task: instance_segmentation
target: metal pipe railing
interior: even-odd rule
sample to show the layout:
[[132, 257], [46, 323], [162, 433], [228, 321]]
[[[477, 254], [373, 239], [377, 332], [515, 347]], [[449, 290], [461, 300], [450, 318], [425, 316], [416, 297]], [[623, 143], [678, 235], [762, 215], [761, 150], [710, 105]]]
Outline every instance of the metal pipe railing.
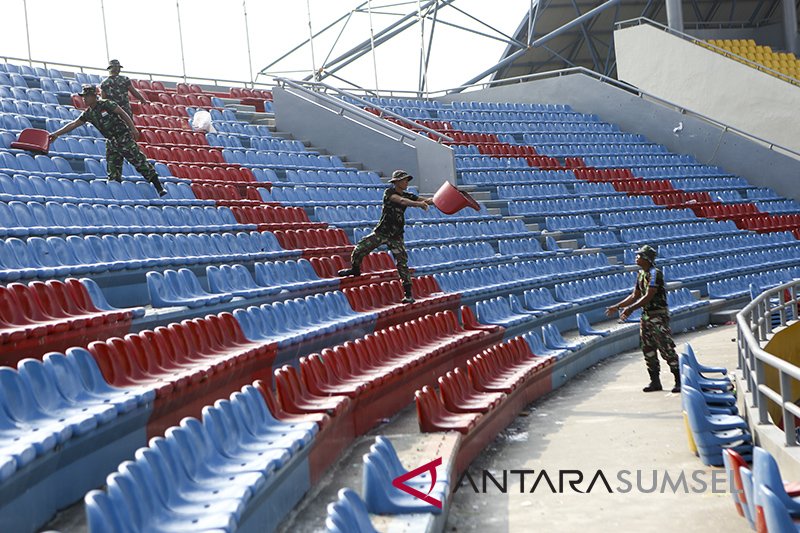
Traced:
[[[738, 358], [743, 380], [747, 391], [752, 393], [752, 398], [758, 414], [757, 424], [772, 424], [769, 418], [767, 407], [770, 401], [781, 407], [785, 446], [798, 446], [795, 417], [800, 418], [800, 406], [796, 405], [792, 392], [792, 384], [800, 381], [800, 368], [765, 351], [762, 346], [769, 338], [773, 330], [772, 321], [773, 314], [778, 312], [780, 326], [787, 326], [790, 320], [798, 320], [800, 301], [800, 280], [794, 280], [770, 289], [757, 296], [736, 315]], [[771, 388], [766, 382], [766, 369], [771, 369], [778, 373], [778, 390]]]

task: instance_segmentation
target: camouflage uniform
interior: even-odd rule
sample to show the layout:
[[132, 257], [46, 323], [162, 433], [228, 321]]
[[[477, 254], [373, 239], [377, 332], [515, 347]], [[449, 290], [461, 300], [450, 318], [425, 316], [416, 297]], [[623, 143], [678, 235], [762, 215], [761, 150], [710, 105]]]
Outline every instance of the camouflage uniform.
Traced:
[[652, 375], [658, 376], [660, 369], [658, 354], [665, 360], [674, 374], [678, 373], [678, 359], [671, 333], [666, 291], [663, 274], [660, 269], [653, 267], [648, 271], [640, 270], [637, 279], [637, 287], [641, 295], [645, 295], [650, 287], [656, 287], [656, 294], [642, 309], [640, 325], [640, 347], [643, 352], [648, 372]]
[[381, 245], [386, 245], [394, 257], [399, 275], [405, 288], [411, 286], [411, 275], [408, 268], [408, 257], [404, 242], [404, 214], [407, 207], [391, 201], [390, 197], [395, 194], [414, 201], [419, 201], [419, 196], [405, 191], [401, 192], [391, 186], [385, 190], [383, 198], [383, 210], [378, 224], [372, 232], [357, 243], [351, 257], [353, 268], [358, 271], [364, 257]]
[[118, 105], [131, 117], [133, 117], [129, 99], [129, 92], [132, 85], [130, 79], [124, 75], [108, 76], [101, 84], [101, 90], [104, 98], [114, 102]]
[[110, 100], [98, 99], [95, 106], [87, 109], [80, 115], [79, 120], [93, 124], [102, 134], [106, 139], [106, 154], [108, 179], [121, 182], [123, 159], [129, 161], [141, 175], [154, 185], [158, 192], [162, 190], [158, 175], [153, 165], [149, 162], [136, 143], [133, 138], [127, 124], [113, 111], [119, 106]]

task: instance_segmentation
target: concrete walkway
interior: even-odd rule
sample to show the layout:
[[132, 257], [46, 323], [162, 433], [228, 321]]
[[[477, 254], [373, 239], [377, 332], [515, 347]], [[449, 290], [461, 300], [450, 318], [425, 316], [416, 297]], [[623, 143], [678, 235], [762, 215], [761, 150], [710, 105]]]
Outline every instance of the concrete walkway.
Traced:
[[[485, 450], [467, 472], [482, 491], [482, 469], [489, 470], [499, 481], [503, 470], [535, 470], [534, 474], [525, 474], [525, 492], [529, 490], [541, 470], [545, 470], [558, 491], [559, 470], [581, 470], [585, 478], [576, 488], [585, 491], [599, 468], [615, 492], [611, 495], [599, 479], [589, 494], [574, 493], [565, 480], [564, 493], [554, 493], [542, 478], [533, 494], [520, 492], [520, 474], [508, 474], [507, 494], [503, 494], [488, 480], [486, 493], [476, 493], [466, 481], [455, 495], [446, 531], [471, 532], [514, 532], [537, 531], [570, 532], [728, 531], [749, 531], [746, 521], [736, 513], [725, 481], [724, 470], [705, 467], [688, 449], [679, 395], [667, 392], [644, 394], [641, 389], [648, 381], [641, 352], [630, 352], [609, 359], [579, 375], [559, 390], [533, 404]], [[701, 362], [736, 369], [735, 326], [722, 326], [676, 336], [678, 346], [690, 341]], [[677, 494], [666, 484], [667, 493], [660, 493], [665, 470], [674, 481], [684, 472], [690, 493], [680, 484]], [[623, 470], [631, 471], [624, 477], [633, 485], [628, 493], [618, 493], [616, 488], [625, 487], [616, 476]], [[662, 382], [671, 388], [672, 377], [662, 363]], [[711, 493], [712, 474], [716, 470], [719, 493]], [[655, 471], [658, 489], [646, 494], [636, 489], [651, 490]], [[692, 474], [709, 486], [700, 494], [700, 483], [693, 481]], [[576, 479], [578, 474], [565, 474], [567, 481]], [[638, 484], [636, 470], [643, 471]]]

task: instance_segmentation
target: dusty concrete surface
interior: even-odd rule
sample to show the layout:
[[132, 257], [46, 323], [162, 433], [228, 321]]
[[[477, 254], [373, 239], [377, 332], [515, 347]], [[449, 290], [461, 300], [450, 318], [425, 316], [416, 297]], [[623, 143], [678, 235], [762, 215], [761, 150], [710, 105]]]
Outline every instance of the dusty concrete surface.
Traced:
[[[464, 532], [522, 532], [533, 531], [564, 532], [749, 531], [745, 520], [737, 515], [728, 493], [686, 493], [680, 485], [678, 493], [659, 493], [664, 480], [664, 470], [674, 481], [684, 472], [689, 489], [700, 488], [691, 478], [693, 472], [711, 486], [711, 472], [716, 471], [720, 481], [717, 489], [727, 490], [723, 470], [705, 467], [688, 449], [679, 395], [667, 392], [644, 394], [641, 389], [648, 381], [641, 353], [629, 352], [609, 359], [582, 373], [560, 389], [535, 403], [490, 445], [468, 470], [478, 489], [482, 490], [482, 469], [490, 470], [499, 480], [503, 470], [533, 469], [535, 474], [525, 476], [525, 491], [529, 491], [540, 470], [546, 470], [557, 490], [559, 470], [581, 470], [586, 478], [575, 487], [585, 491], [599, 468], [614, 490], [622, 485], [616, 476], [622, 470], [632, 471], [626, 478], [633, 484], [629, 493], [609, 493], [599, 480], [588, 494], [574, 493], [566, 482], [562, 494], [554, 493], [542, 479], [533, 494], [520, 492], [520, 474], [508, 474], [508, 490], [504, 495], [488, 481], [487, 494], [477, 494], [467, 483], [455, 494], [446, 530]], [[678, 345], [690, 341], [701, 361], [734, 369], [737, 363], [734, 326], [723, 326], [676, 336]], [[646, 490], [653, 488], [653, 470], [657, 472], [657, 491], [647, 494], [637, 491], [637, 484]], [[662, 382], [671, 386], [672, 378], [662, 363]], [[638, 484], [636, 470], [644, 471]]]

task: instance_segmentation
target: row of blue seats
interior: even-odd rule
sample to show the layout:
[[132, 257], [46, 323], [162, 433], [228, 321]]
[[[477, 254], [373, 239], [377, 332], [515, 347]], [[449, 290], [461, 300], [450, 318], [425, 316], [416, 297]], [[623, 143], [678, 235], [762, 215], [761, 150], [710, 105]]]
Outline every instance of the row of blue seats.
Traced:
[[146, 277], [148, 290], [153, 307], [162, 307], [185, 306], [192, 308], [201, 307], [229, 301], [236, 296], [248, 299], [277, 295], [284, 291], [292, 292], [299, 291], [332, 289], [338, 287], [338, 279], [320, 279], [307, 259], [285, 261], [259, 262], [254, 265], [255, 278], [244, 265], [236, 265], [206, 266], [206, 275], [208, 282], [208, 289], [204, 288], [195, 274], [189, 269], [169, 270], [162, 272], [148, 272]]
[[[181, 531], [198, 530], [233, 531], [254, 517], [251, 502], [264, 503], [265, 494], [275, 490], [282, 477], [280, 472], [290, 467], [291, 461], [311, 445], [319, 431], [316, 422], [285, 423], [274, 418], [259, 391], [254, 386], [247, 386], [226, 400], [220, 400], [202, 410], [202, 422], [193, 418], [185, 418], [178, 427], [170, 428], [165, 436], [152, 439], [149, 447], [138, 450], [135, 459], [121, 463], [118, 471], [107, 476], [105, 491], [93, 490], [85, 498], [89, 532], [96, 533], [115, 531]], [[255, 527], [275, 526], [262, 523]]]
[[779, 201], [763, 202], [765, 201], [755, 202], [757, 207], [763, 212], [772, 213], [796, 213], [800, 212], [800, 203], [795, 200], [777, 200]]
[[556, 183], [554, 184], [520, 185], [504, 186], [497, 186], [497, 195], [499, 199], [532, 197], [533, 198], [560, 197], [564, 197], [573, 196], [564, 183]]
[[485, 242], [445, 245], [408, 249], [408, 264], [417, 269], [427, 267], [427, 269], [454, 268], [461, 266], [476, 266], [488, 262], [496, 261], [496, 254], [491, 245]]
[[20, 75], [32, 79], [44, 77], [47, 77], [55, 79], [63, 79], [63, 75], [58, 69], [41, 67], [22, 64], [18, 65], [13, 63], [0, 62], [0, 72]]
[[165, 266], [184, 266], [192, 264], [266, 260], [292, 257], [302, 255], [300, 250], [283, 250], [273, 233], [254, 232], [197, 234], [150, 234], [90, 236], [48, 237], [33, 237], [23, 240], [13, 237], [0, 241], [0, 280], [7, 281], [36, 278], [41, 279], [89, 273], [98, 273]]
[[[83, 161], [85, 172], [75, 176], [92, 180], [98, 178], [106, 179], [107, 175], [107, 162], [105, 158], [85, 158]], [[161, 180], [162, 184], [167, 181], [191, 183], [189, 179], [173, 178], [168, 168], [163, 162], [151, 161], [157, 173]], [[123, 162], [122, 175], [125, 180], [132, 179], [137, 181], [144, 179], [127, 160]], [[253, 169], [253, 173], [257, 181], [270, 181], [270, 176], [275, 176], [274, 172], [270, 174], [269, 170], [261, 171], [258, 169]]]
[[[221, 121], [224, 122], [237, 122], [243, 124], [247, 124], [244, 122], [239, 120], [233, 110], [225, 108], [219, 109], [211, 108], [213, 109], [208, 110], [213, 122]], [[260, 135], [271, 136], [271, 130], [267, 127], [258, 128], [254, 131], [258, 131]], [[187, 112], [192, 118], [197, 110], [191, 107], [187, 107]]]
[[6, 174], [0, 173], [0, 200], [7, 202], [14, 200], [25, 202], [32, 201], [44, 203], [50, 201], [62, 203], [89, 203], [129, 205], [181, 205], [216, 206], [214, 200], [197, 200], [189, 184], [168, 182], [163, 185], [168, 192], [167, 198], [160, 198], [152, 185], [143, 181], [132, 181], [88, 180], [33, 176], [14, 175], [10, 177]]
[[731, 219], [724, 221], [700, 221], [689, 223], [666, 224], [656, 225], [650, 227], [624, 228], [620, 230], [620, 237], [623, 242], [632, 244], [651, 243], [679, 240], [683, 240], [691, 238], [737, 234], [743, 233]]
[[359, 186], [385, 187], [376, 173], [371, 171], [341, 170], [336, 171], [330, 170], [288, 170], [286, 173], [286, 180], [293, 183], [308, 185], [324, 185], [335, 184]]
[[64, 157], [74, 158], [76, 157], [81, 159], [88, 158], [105, 157], [106, 153], [106, 143], [105, 139], [80, 138], [78, 137], [66, 136], [57, 138], [50, 146], [49, 155], [58, 155]]
[[14, 103], [21, 103], [32, 104], [30, 103], [59, 105], [58, 96], [54, 93], [40, 89], [25, 89], [21, 87], [9, 87], [0, 85], [0, 98], [11, 100]]
[[9, 74], [4, 72], [0, 72], [0, 87], [13, 87], [25, 89], [28, 87], [28, 84], [24, 78], [18, 74]]
[[475, 155], [462, 156], [456, 155], [456, 169], [463, 171], [469, 171], [477, 169], [518, 169], [523, 170], [531, 168], [524, 157], [503, 157], [501, 158], [489, 156], [473, 156]]
[[719, 167], [692, 163], [687, 161], [687, 163], [679, 162], [665, 162], [656, 164], [648, 163], [642, 163], [643, 166], [637, 166], [640, 164], [624, 163], [631, 168], [631, 170], [635, 176], [652, 179], [677, 179], [676, 186], [686, 178], [700, 178], [704, 177], [721, 178], [731, 178], [730, 173]]
[[620, 297], [632, 291], [636, 278], [636, 274], [632, 271], [566, 282], [554, 285], [555, 298], [560, 301], [574, 303], [581, 305], [613, 297]]
[[38, 79], [42, 90], [48, 91], [60, 96], [70, 96], [81, 92], [81, 84], [75, 80], [71, 80], [48, 77], [42, 77]]
[[217, 132], [235, 135], [243, 137], [251, 137], [255, 136], [264, 137], [271, 137], [271, 130], [266, 126], [261, 125], [245, 124], [239, 121], [218, 121], [214, 120], [213, 125]]
[[[210, 146], [218, 147], [239, 149], [244, 147], [241, 137], [223, 133], [206, 133], [206, 139]], [[253, 144], [253, 139], [260, 139], [260, 137], [251, 137], [249, 140], [249, 144]]]
[[510, 123], [514, 122], [527, 123], [556, 122], [599, 122], [599, 116], [570, 112], [524, 111], [449, 110], [443, 109], [436, 112], [439, 120], [481, 122], [501, 122]]
[[658, 208], [651, 197], [646, 195], [632, 196], [617, 195], [609, 197], [587, 197], [541, 200], [516, 200], [508, 203], [508, 212], [512, 215], [552, 215], [569, 213], [604, 212], [615, 212], [646, 209], [654, 209]]
[[353, 310], [346, 296], [340, 291], [333, 291], [256, 306], [251, 306], [245, 309], [236, 309], [233, 313], [247, 338], [254, 342], [276, 343], [280, 347], [365, 324], [378, 316], [374, 313], [360, 313]]
[[616, 233], [613, 231], [597, 231], [593, 232], [588, 232], [584, 234], [584, 240], [586, 247], [595, 248], [613, 248], [622, 246], [622, 244], [619, 240]]
[[648, 143], [647, 138], [640, 134], [620, 132], [612, 133], [565, 133], [543, 134], [533, 134], [525, 133], [522, 137], [524, 144], [532, 145], [553, 144], [593, 144], [608, 143], [625, 144]]
[[547, 216], [545, 219], [545, 228], [549, 231], [566, 231], [570, 232], [579, 231], [583, 231], [599, 227], [596, 221], [591, 215], [569, 215], [565, 216]]
[[767, 188], [754, 188], [746, 190], [746, 198], [752, 200], [780, 200], [784, 198], [777, 194], [773, 189]]
[[280, 202], [288, 205], [311, 206], [322, 204], [327, 205], [335, 203], [345, 203], [349, 205], [370, 204], [381, 204], [383, 196], [383, 190], [371, 187], [313, 187], [299, 186], [283, 187], [275, 186], [269, 191], [264, 188], [258, 189], [264, 202]]
[[[104, 136], [92, 125], [87, 123], [78, 127], [69, 134], [75, 136], [100, 139]], [[70, 122], [72, 121], [59, 118], [45, 118], [45, 129], [51, 133], [58, 130]], [[32, 127], [29, 121], [23, 117], [19, 117], [18, 124], [23, 126], [27, 123], [28, 127]], [[8, 125], [4, 121], [4, 129], [15, 130], [15, 128]]]
[[619, 156], [624, 155], [651, 154], [665, 154], [669, 153], [666, 147], [662, 145], [650, 144], [610, 144], [605, 143], [601, 144], [537, 144], [536, 148], [539, 154], [555, 157], [581, 157], [615, 155]]
[[800, 244], [791, 232], [774, 232], [772, 233], [734, 235], [730, 236], [678, 243], [664, 244], [658, 246], [658, 257], [662, 259], [676, 259], [704, 255], [709, 255], [768, 247], [785, 246]]
[[450, 103], [451, 109], [464, 109], [498, 111], [543, 111], [557, 113], [572, 112], [571, 106], [564, 104], [547, 104], [529, 103], [507, 102], [488, 102], [466, 101], [455, 101]]
[[541, 256], [550, 254], [544, 251], [538, 239], [531, 237], [527, 238], [523, 238], [504, 240], [498, 241], [499, 251], [501, 255], [516, 256], [520, 257], [525, 256]]
[[609, 156], [593, 156], [585, 158], [584, 161], [587, 166], [599, 168], [609, 168], [648, 166], [694, 165], [700, 165], [692, 155], [669, 154], [664, 155], [631, 155]]
[[345, 166], [337, 156], [330, 156], [296, 152], [273, 152], [250, 150], [237, 150], [223, 149], [222, 154], [226, 162], [251, 168], [292, 169], [315, 169], [319, 168], [345, 170]]
[[307, 148], [302, 141], [286, 139], [271, 138], [251, 137], [250, 147], [257, 150], [287, 152], [306, 152]]
[[609, 265], [607, 257], [601, 254], [584, 254], [517, 262], [512, 264], [485, 267], [453, 272], [439, 273], [435, 277], [440, 287], [446, 292], [457, 292], [465, 296], [480, 295], [502, 290], [522, 288], [535, 283], [574, 276], [580, 274], [596, 274], [616, 270], [620, 267]]
[[506, 328], [510, 328], [527, 323], [545, 313], [541, 311], [526, 308], [518, 296], [514, 295], [508, 296], [502, 296], [476, 302], [475, 307], [475, 311], [476, 317], [480, 323], [499, 325]]
[[13, 153], [4, 151], [0, 151], [0, 171], [12, 173], [19, 172], [30, 175], [55, 175], [61, 177], [77, 174], [67, 161], [63, 158], [59, 156], [31, 155], [27, 153]]
[[[438, 242], [458, 242], [470, 240], [481, 240], [501, 237], [505, 238], [530, 234], [523, 221], [518, 219], [502, 219], [474, 222], [425, 224], [421, 225], [417, 224], [407, 225], [405, 229], [405, 239], [407, 246], [419, 243], [427, 244], [433, 241]], [[354, 239], [359, 240], [373, 231], [367, 228], [355, 228], [354, 233]]]
[[45, 355], [42, 360], [24, 359], [19, 362], [17, 370], [7, 367], [0, 367], [0, 482], [5, 482], [19, 472], [24, 472], [35, 460], [55, 454], [72, 439], [82, 436], [126, 413], [151, 403], [155, 396], [155, 391], [132, 388], [123, 390], [109, 387], [88, 352], [78, 354], [73, 350], [66, 355], [52, 352]]
[[429, 120], [432, 118], [432, 114], [427, 109], [414, 107], [390, 106], [386, 106], [382, 109], [388, 112], [394, 113], [409, 119], [416, 120], [418, 119], [423, 120]]
[[229, 207], [169, 206], [82, 204], [50, 202], [45, 203], [12, 201], [8, 203], [0, 202], [0, 236], [71, 235], [83, 234], [189, 232], [193, 231], [212, 232], [256, 230], [256, 224], [239, 224]]
[[526, 133], [533, 134], [556, 133], [612, 133], [621, 131], [617, 126], [610, 124], [595, 122], [576, 121], [568, 122], [555, 121], [551, 122], [482, 122], [452, 121], [453, 128], [461, 131], [483, 133], [515, 133], [522, 134]]
[[[21, 98], [21, 96], [27, 96], [23, 89], [15, 88], [12, 89], [0, 86], [0, 111], [6, 113], [24, 115], [30, 118], [34, 117], [49, 118], [58, 118], [71, 119], [80, 115], [80, 111], [60, 105], [56, 96], [52, 93], [46, 92], [34, 97]], [[37, 91], [37, 89], [30, 89], [27, 91]]]
[[616, 213], [604, 213], [600, 214], [600, 221], [603, 226], [634, 226], [646, 224], [656, 224], [680, 222], [697, 221], [697, 217], [691, 209], [685, 208], [681, 209], [658, 209]]
[[[401, 106], [428, 109], [442, 109], [451, 105], [435, 100], [428, 100], [408, 99], [392, 97], [364, 97], [363, 100], [382, 107], [389, 106]], [[355, 105], [362, 106], [362, 103], [355, 99], [345, 95], [342, 99]]]
[[509, 183], [532, 184], [536, 184], [552, 182], [577, 182], [574, 173], [568, 170], [530, 170], [529, 168], [521, 171], [505, 171], [501, 170], [481, 171], [461, 171], [459, 174], [463, 183], [467, 185], [489, 185]]
[[758, 294], [768, 289], [795, 279], [800, 278], [800, 268], [791, 268], [781, 269], [738, 276], [734, 276], [721, 280], [709, 282], [707, 285], [708, 294], [710, 298], [717, 298], [728, 299], [743, 296], [750, 294], [750, 289], [751, 285], [755, 287]]
[[668, 290], [667, 297], [669, 312], [673, 314], [688, 310], [710, 305], [710, 300], [698, 300], [689, 289], [683, 287], [675, 290], [669, 291]]
[[[677, 178], [672, 181], [673, 186], [679, 189], [686, 190], [714, 191], [719, 190], [731, 190], [750, 188], [751, 186], [744, 178], [736, 177], [716, 177], [712, 178], [702, 177], [682, 177], [681, 167], [677, 167], [678, 172], [681, 176], [664, 176], [668, 178]], [[686, 167], [693, 170], [704, 168], [716, 168], [714, 167]], [[647, 174], [658, 169], [649, 169], [644, 173]], [[653, 177], [644, 174], [643, 178]], [[667, 167], [672, 169], [677, 168], [675, 167]]]
[[682, 281], [691, 282], [713, 278], [742, 274], [755, 269], [774, 268], [796, 264], [800, 257], [800, 246], [775, 250], [767, 250], [748, 253], [731, 254], [727, 256], [700, 260], [664, 266], [663, 270], [665, 278], [669, 281]]

